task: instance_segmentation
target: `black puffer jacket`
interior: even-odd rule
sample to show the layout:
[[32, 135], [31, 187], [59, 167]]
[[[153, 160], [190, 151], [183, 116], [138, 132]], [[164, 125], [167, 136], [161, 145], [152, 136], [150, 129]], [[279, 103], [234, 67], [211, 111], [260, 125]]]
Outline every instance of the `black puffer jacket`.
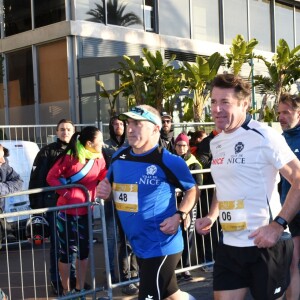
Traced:
[[[45, 187], [49, 186], [46, 179], [48, 172], [56, 160], [59, 155], [65, 150], [67, 144], [63, 142], [58, 139], [57, 142], [52, 143], [42, 148], [38, 153], [34, 161], [33, 166], [30, 177], [29, 188], [30, 189]], [[55, 192], [45, 192], [43, 193], [33, 194], [29, 195], [30, 203], [31, 208], [33, 209], [56, 206], [57, 198]]]

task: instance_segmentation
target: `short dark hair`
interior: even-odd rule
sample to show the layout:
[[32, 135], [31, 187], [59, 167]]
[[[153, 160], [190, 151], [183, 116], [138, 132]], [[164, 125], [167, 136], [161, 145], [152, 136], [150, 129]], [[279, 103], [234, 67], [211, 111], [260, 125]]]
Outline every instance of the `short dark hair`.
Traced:
[[280, 96], [279, 103], [289, 104], [293, 109], [293, 110], [297, 110], [300, 109], [300, 96], [298, 95], [292, 95], [288, 93], [284, 93]]
[[248, 98], [250, 99], [251, 95], [251, 84], [247, 81], [245, 80], [241, 77], [237, 75], [227, 73], [225, 74], [218, 74], [213, 80], [211, 84], [211, 91], [212, 91], [214, 87], [222, 88], [224, 89], [228, 89], [233, 88], [235, 92], [238, 99], [241, 100]]
[[75, 129], [75, 127], [74, 123], [70, 120], [66, 119], [61, 119], [57, 124], [56, 129], [58, 132], [59, 126], [60, 124], [64, 123], [68, 123], [71, 124]]

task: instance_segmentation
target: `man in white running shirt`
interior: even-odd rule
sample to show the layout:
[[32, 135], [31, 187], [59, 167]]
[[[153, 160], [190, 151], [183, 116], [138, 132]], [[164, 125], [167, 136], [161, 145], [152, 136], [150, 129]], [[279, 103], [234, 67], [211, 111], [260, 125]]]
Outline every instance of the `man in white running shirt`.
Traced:
[[[223, 232], [223, 239], [219, 244], [216, 254], [213, 289], [215, 299], [230, 300], [240, 300], [244, 299], [249, 288], [254, 299], [279, 299], [284, 293], [290, 281], [289, 272], [293, 249], [293, 244], [288, 232], [283, 233], [289, 222], [300, 207], [300, 163], [281, 135], [271, 128], [252, 119], [247, 112], [250, 106], [251, 88], [250, 84], [238, 76], [230, 74], [217, 75], [212, 83], [211, 98], [211, 108], [216, 127], [223, 131], [212, 140], [210, 145], [213, 157], [211, 168], [213, 178], [216, 185], [216, 190], [210, 211], [207, 216], [196, 220], [196, 229], [199, 234], [207, 234], [218, 216]], [[279, 171], [291, 184], [291, 188], [288, 194], [283, 208], [281, 208], [277, 186], [279, 179]]]

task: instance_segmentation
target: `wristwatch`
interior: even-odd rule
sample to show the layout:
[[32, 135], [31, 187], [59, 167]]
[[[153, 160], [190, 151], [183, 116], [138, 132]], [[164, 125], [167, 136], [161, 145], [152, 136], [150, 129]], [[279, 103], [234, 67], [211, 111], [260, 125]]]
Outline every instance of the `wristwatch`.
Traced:
[[273, 221], [277, 223], [283, 227], [285, 229], [287, 228], [288, 224], [286, 220], [279, 216], [276, 216], [274, 220]]
[[183, 212], [184, 211], [177, 210], [175, 214], [179, 214], [180, 216], [180, 220], [183, 221], [187, 218], [187, 213]]

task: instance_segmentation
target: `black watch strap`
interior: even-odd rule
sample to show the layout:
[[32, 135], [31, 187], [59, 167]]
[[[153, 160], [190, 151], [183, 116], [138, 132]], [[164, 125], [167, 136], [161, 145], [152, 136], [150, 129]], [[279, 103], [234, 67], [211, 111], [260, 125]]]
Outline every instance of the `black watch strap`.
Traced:
[[280, 225], [285, 229], [287, 228], [288, 224], [286, 220], [279, 216], [276, 216], [274, 220], [274, 222], [278, 223]]
[[186, 218], [187, 214], [185, 212], [178, 210], [177, 210], [175, 214], [179, 214], [180, 216], [181, 221], [184, 221]]

